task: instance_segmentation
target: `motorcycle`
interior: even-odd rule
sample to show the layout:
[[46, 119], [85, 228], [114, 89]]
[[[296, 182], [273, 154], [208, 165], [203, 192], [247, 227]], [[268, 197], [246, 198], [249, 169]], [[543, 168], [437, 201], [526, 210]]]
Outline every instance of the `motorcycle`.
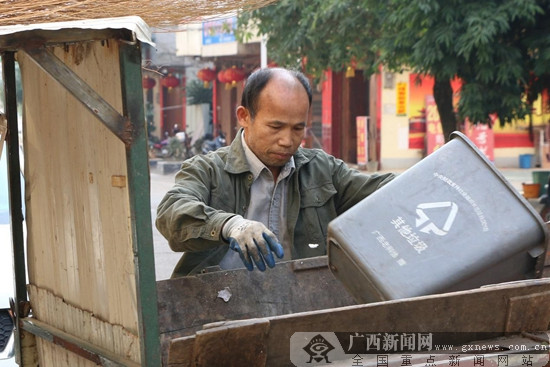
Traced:
[[217, 149], [226, 145], [226, 140], [225, 135], [221, 132], [215, 139], [212, 134], [208, 133], [202, 137], [195, 142], [192, 149], [193, 155], [200, 154], [206, 154]]
[[184, 132], [178, 132], [172, 137], [167, 136], [164, 140], [160, 141], [149, 140], [149, 154], [151, 158], [170, 158], [183, 160], [188, 158], [193, 155], [190, 144], [191, 139], [190, 135]]
[[226, 139], [224, 134], [220, 133], [216, 138], [213, 138], [210, 133], [209, 135], [210, 139], [205, 139], [202, 145], [202, 154], [206, 154], [211, 151], [214, 151], [226, 145]]

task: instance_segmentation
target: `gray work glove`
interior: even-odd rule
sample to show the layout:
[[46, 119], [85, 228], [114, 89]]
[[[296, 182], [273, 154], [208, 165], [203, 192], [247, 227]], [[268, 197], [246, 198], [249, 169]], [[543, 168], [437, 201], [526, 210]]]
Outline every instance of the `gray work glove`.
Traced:
[[230, 248], [238, 253], [245, 266], [250, 271], [254, 270], [252, 260], [260, 271], [266, 271], [266, 264], [272, 269], [275, 265], [275, 261], [273, 253], [279, 258], [283, 258], [284, 254], [283, 247], [279, 243], [275, 235], [261, 222], [246, 219], [238, 215], [228, 220], [224, 225], [222, 235], [229, 240], [229, 244]]

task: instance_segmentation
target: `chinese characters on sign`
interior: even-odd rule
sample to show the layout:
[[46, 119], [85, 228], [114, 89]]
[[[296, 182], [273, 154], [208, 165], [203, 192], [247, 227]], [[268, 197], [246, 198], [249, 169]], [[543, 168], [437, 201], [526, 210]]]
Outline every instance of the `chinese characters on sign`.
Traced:
[[457, 367], [542, 367], [549, 362], [549, 346], [546, 342], [521, 344], [505, 344], [502, 340], [477, 343], [455, 344], [450, 343], [449, 337], [456, 338], [456, 333], [408, 332], [295, 332], [290, 339], [290, 361], [297, 367], [309, 367], [325, 365], [332, 365], [356, 367], [401, 367], [405, 366], [430, 367], [442, 366]]
[[471, 124], [467, 119], [466, 121], [465, 128], [467, 137], [471, 140], [484, 155], [492, 162], [494, 162], [494, 133], [492, 129], [486, 124]]
[[345, 349], [346, 353], [363, 354], [367, 353], [370, 354], [383, 352], [387, 353], [398, 352], [415, 352], [428, 351], [432, 349], [432, 333], [367, 333], [358, 332], [348, 333], [343, 333], [335, 332], [340, 343]]
[[[399, 255], [399, 254], [395, 249], [389, 242], [385, 236], [379, 231], [374, 231], [370, 233], [376, 236], [376, 238], [377, 242], [383, 247], [392, 258], [396, 259]], [[402, 258], [399, 258], [397, 261], [398, 265], [402, 266], [406, 265], [406, 261]]]
[[397, 95], [396, 108], [396, 113], [398, 116], [407, 114], [407, 83], [403, 82], [399, 82], [396, 86]]
[[368, 116], [357, 116], [356, 119], [357, 141], [357, 165], [366, 165], [368, 158], [368, 152], [367, 148], [368, 144], [368, 136], [367, 132], [368, 124], [367, 126]]
[[402, 217], [398, 217], [391, 222], [394, 227], [398, 232], [413, 248], [419, 255], [422, 251], [427, 250], [428, 246], [425, 242], [420, 239], [419, 236], [412, 228]]

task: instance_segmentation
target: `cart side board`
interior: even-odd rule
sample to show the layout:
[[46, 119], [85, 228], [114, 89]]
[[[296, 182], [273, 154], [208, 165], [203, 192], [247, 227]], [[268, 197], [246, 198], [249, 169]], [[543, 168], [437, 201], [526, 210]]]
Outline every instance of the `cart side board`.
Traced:
[[[14, 60], [19, 63], [23, 87], [23, 145], [25, 161], [25, 218], [27, 233], [27, 260], [29, 284], [25, 290], [26, 279], [17, 279], [18, 300], [23, 307], [17, 312], [20, 347], [29, 358], [23, 358], [24, 366], [41, 365], [72, 366], [113, 365], [133, 365], [160, 366], [160, 349], [150, 201], [149, 171], [141, 78], [141, 42], [127, 29], [61, 29], [52, 31], [35, 29], [0, 35], [0, 49], [6, 80], [15, 80]], [[17, 137], [17, 110], [8, 98], [9, 135]], [[24, 333], [35, 334], [37, 355], [32, 357], [33, 343], [22, 339]], [[15, 96], [15, 83], [6, 83], [6, 97]], [[25, 244], [14, 242], [15, 254], [23, 253]], [[19, 142], [12, 140], [9, 149], [18, 152]], [[17, 209], [16, 193], [10, 193], [10, 202]], [[29, 292], [29, 304], [25, 302], [25, 291]], [[10, 166], [19, 164], [10, 156]], [[32, 308], [32, 315], [28, 316], [28, 305]], [[16, 173], [10, 172], [10, 181]]]

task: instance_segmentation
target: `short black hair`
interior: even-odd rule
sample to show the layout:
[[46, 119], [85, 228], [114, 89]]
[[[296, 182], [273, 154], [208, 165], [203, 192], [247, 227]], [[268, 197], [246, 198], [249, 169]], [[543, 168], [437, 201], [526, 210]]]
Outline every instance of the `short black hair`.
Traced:
[[311, 108], [312, 100], [312, 90], [308, 79], [301, 71], [279, 68], [262, 68], [253, 72], [247, 79], [241, 98], [241, 106], [245, 107], [249, 112], [252, 119], [255, 117], [258, 106], [259, 95], [276, 72], [283, 70], [294, 76], [303, 86], [308, 96], [309, 105]]

